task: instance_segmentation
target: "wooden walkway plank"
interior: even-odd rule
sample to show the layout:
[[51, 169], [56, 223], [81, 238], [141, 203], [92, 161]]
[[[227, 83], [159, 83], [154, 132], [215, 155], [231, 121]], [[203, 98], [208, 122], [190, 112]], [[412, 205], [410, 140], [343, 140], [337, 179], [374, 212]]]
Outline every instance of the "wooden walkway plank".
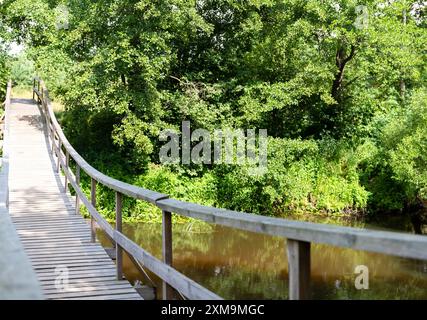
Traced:
[[[12, 99], [10, 118], [10, 168], [9, 172], [10, 190], [10, 215], [24, 249], [37, 275], [46, 299], [109, 299], [142, 299], [129, 282], [116, 280], [115, 264], [99, 243], [91, 243], [90, 227], [81, 216], [75, 214], [75, 198], [68, 193], [64, 193], [63, 178], [56, 171], [56, 164], [49, 152], [50, 148], [39, 108], [31, 100]], [[68, 282], [63, 282], [64, 286], [58, 285], [59, 271], [63, 273], [66, 269]]]

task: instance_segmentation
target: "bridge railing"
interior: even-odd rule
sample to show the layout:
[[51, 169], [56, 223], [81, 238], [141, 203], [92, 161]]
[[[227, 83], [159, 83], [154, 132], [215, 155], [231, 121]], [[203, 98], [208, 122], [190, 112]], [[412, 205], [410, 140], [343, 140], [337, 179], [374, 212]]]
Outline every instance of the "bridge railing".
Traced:
[[[167, 195], [125, 183], [107, 176], [95, 169], [82, 158], [67, 140], [53, 112], [47, 90], [42, 80], [35, 78], [34, 83], [34, 93], [44, 112], [53, 153], [57, 158], [57, 168], [64, 170], [66, 191], [68, 182], [76, 192], [76, 207], [78, 211], [80, 200], [91, 214], [92, 240], [95, 241], [93, 222], [95, 221], [116, 244], [116, 262], [118, 279], [122, 277], [122, 250], [126, 251], [129, 255], [163, 280], [163, 298], [167, 299], [172, 297], [174, 288], [188, 299], [220, 299], [220, 297], [180, 273], [172, 267], [172, 213], [193, 218], [228, 227], [279, 237], [286, 239], [287, 254], [289, 279], [289, 299], [306, 299], [310, 297], [310, 273], [311, 263], [310, 259], [311, 243], [320, 243], [335, 246], [355, 249], [414, 259], [427, 260], [427, 237], [423, 236], [393, 232], [376, 231], [347, 227], [296, 221], [262, 216], [216, 208], [170, 199]], [[122, 201], [123, 195], [149, 202], [162, 209], [162, 247], [163, 261], [159, 260], [122, 234]], [[96, 208], [96, 187], [98, 182], [116, 192], [116, 225], [114, 229], [100, 214]], [[80, 186], [80, 173], [82, 169], [91, 179], [91, 200], [87, 199]], [[74, 159], [76, 170], [75, 175], [70, 170], [70, 159]]]
[[11, 95], [12, 84], [10, 80], [7, 85], [6, 98], [3, 104], [4, 108], [2, 115], [0, 117], [0, 138], [2, 150], [0, 176], [0, 208], [6, 209], [8, 208], [9, 194], [8, 176], [9, 170], [9, 159], [8, 144], [7, 144], [9, 132], [9, 114]]
[[2, 153], [0, 167], [0, 300], [9, 299], [42, 299], [42, 293], [35, 273], [23, 248], [10, 217], [9, 212], [9, 164], [10, 124], [10, 108], [12, 84], [10, 80], [7, 85], [6, 98], [3, 104], [4, 109], [0, 119], [0, 136]]

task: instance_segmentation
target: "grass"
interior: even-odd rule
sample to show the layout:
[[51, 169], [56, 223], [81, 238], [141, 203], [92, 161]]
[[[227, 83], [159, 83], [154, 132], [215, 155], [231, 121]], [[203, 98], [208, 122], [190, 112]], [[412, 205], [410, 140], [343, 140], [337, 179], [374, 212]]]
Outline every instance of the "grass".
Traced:
[[26, 99], [32, 99], [32, 95], [33, 96], [31, 88], [26, 86], [16, 86], [18, 87], [13, 87], [12, 93], [12, 97]]
[[[28, 86], [16, 86], [15, 88], [14, 86], [12, 93], [12, 97], [26, 99], [32, 99], [33, 95], [32, 88]], [[54, 114], [59, 114], [65, 110], [65, 108], [61, 101], [57, 100], [52, 100], [51, 104], [54, 112], [56, 113]]]
[[58, 114], [61, 114], [64, 110], [65, 112], [65, 108], [63, 104], [59, 101], [52, 101], [52, 103], [51, 104], [54, 112], [58, 117]]

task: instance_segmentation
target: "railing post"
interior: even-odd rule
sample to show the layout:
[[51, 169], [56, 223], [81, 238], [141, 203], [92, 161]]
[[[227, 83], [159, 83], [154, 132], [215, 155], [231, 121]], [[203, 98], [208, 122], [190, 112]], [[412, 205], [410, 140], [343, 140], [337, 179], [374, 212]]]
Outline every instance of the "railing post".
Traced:
[[67, 149], [66, 152], [66, 160], [65, 167], [64, 171], [66, 171], [65, 174], [64, 189], [64, 193], [67, 193], [68, 183], [68, 176], [67, 176], [69, 169], [69, 153]]
[[61, 156], [62, 144], [60, 137], [58, 139], [57, 159], [57, 171], [59, 174], [60, 170], [60, 160]]
[[[40, 101], [43, 112], [44, 116], [45, 114], [45, 119], [47, 127], [47, 132], [48, 138], [50, 137], [52, 144], [50, 153], [53, 154], [54, 150], [55, 136], [54, 130], [51, 124], [51, 119], [48, 110], [47, 105], [44, 104], [43, 101], [42, 101], [38, 99], [37, 101], [38, 105]], [[46, 95], [47, 97], [47, 93], [44, 93], [46, 89], [43, 89], [43, 95]]]
[[42, 107], [43, 113], [45, 117], [45, 121], [47, 126], [47, 131], [48, 137], [51, 137], [51, 132], [52, 128], [51, 128], [49, 115], [47, 111], [44, 107]]
[[[92, 204], [95, 209], [96, 207], [96, 188], [97, 182], [95, 179], [91, 178], [91, 204]], [[95, 242], [96, 240], [95, 223], [94, 219], [91, 214], [90, 220], [91, 236], [91, 242]]]
[[[162, 210], [162, 246], [163, 262], [168, 265], [172, 266], [172, 262], [173, 258], [172, 253], [172, 217], [171, 212], [166, 211]], [[167, 282], [163, 281], [162, 289], [163, 293], [163, 300], [171, 300], [173, 297], [173, 289]]]
[[32, 98], [34, 102], [35, 100], [35, 90], [34, 92], [36, 85], [36, 80], [34, 77], [33, 82], [33, 91], [32, 89], [33, 93]]
[[[80, 167], [77, 163], [76, 165], [76, 171], [75, 175], [76, 183], [79, 188], [80, 185]], [[78, 195], [76, 191], [76, 195], [75, 212], [76, 214], [80, 214], [80, 200]]]
[[289, 300], [303, 300], [310, 299], [310, 272], [311, 268], [310, 251], [310, 243], [308, 242], [287, 239], [287, 252], [288, 262], [289, 284]]
[[[116, 192], [115, 194], [116, 208], [116, 230], [121, 233], [122, 231], [122, 195], [120, 192]], [[123, 278], [123, 259], [122, 248], [116, 243], [115, 248], [116, 246], [116, 270], [117, 280], [122, 280]]]
[[47, 103], [48, 93], [47, 89], [42, 87], [41, 89], [42, 91], [42, 105], [43, 109], [46, 109], [47, 107]]
[[51, 142], [52, 140], [51, 154], [54, 155], [55, 147], [56, 140], [55, 138], [55, 134], [53, 130], [53, 129], [52, 127], [51, 134]]

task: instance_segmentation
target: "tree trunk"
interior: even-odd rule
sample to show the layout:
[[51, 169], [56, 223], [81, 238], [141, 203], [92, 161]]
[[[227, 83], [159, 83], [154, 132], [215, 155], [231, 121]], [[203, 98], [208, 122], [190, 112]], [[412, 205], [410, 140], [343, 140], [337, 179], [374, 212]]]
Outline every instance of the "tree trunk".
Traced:
[[[403, 73], [402, 76], [400, 80], [400, 95], [403, 102], [405, 100], [406, 86], [403, 76]], [[405, 8], [402, 13], [402, 22], [405, 27], [407, 23], [407, 12]]]
[[333, 82], [331, 93], [332, 97], [339, 103], [341, 99], [340, 100], [343, 78], [344, 80], [344, 74], [345, 68], [347, 64], [354, 56], [356, 51], [356, 47], [353, 45], [351, 45], [351, 49], [350, 54], [346, 57], [345, 47], [341, 46], [339, 47], [336, 54], [336, 65], [338, 69], [338, 71]]

